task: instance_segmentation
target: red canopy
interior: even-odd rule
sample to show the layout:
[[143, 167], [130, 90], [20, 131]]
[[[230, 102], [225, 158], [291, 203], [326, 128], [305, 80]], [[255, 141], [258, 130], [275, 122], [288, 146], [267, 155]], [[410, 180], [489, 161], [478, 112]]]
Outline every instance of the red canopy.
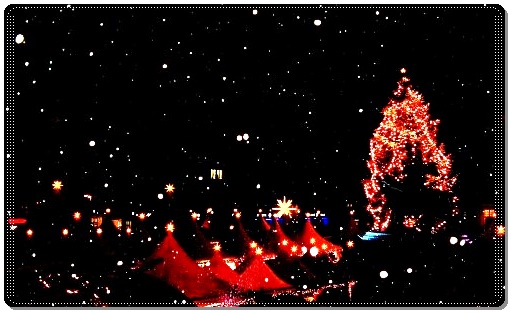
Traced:
[[228, 289], [227, 285], [218, 279], [211, 273], [207, 269], [199, 267], [197, 263], [188, 256], [170, 232], [165, 239], [156, 250], [151, 259], [163, 259], [163, 262], [158, 264], [154, 269], [148, 273], [151, 274], [165, 281], [170, 285], [183, 292], [188, 297], [192, 299], [198, 299], [216, 296], [224, 292]]
[[286, 236], [281, 227], [278, 221], [278, 219], [274, 219], [275, 227], [275, 238], [277, 241], [277, 246], [279, 250], [287, 256], [293, 257], [298, 256], [302, 256], [303, 254], [301, 249], [302, 245], [290, 239]]
[[314, 228], [309, 219], [307, 219], [303, 230], [297, 241], [307, 248], [307, 252], [311, 250], [311, 248], [316, 248], [318, 251], [317, 255], [332, 253], [338, 254], [336, 255], [340, 259], [343, 248], [330, 242], [321, 236]]
[[209, 271], [215, 275], [218, 278], [229, 283], [229, 285], [233, 286], [237, 284], [239, 278], [239, 274], [234, 270], [229, 267], [222, 256], [221, 252], [215, 251], [213, 256], [210, 261]]
[[249, 261], [250, 263], [243, 273], [239, 276], [238, 285], [242, 291], [246, 291], [273, 290], [278, 289], [291, 288], [292, 286], [288, 284], [279, 278], [269, 267], [264, 261], [261, 256], [256, 255]]

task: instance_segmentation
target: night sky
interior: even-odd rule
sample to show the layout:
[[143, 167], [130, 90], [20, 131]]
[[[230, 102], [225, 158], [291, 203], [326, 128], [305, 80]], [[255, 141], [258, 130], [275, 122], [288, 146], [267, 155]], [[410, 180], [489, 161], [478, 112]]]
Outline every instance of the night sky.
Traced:
[[[213, 207], [216, 216], [230, 216], [234, 207], [243, 212], [243, 217], [252, 220], [259, 208], [268, 213], [284, 195], [305, 212], [322, 211], [336, 227], [347, 224], [350, 209], [366, 228], [370, 222], [362, 181], [372, 175], [367, 167], [370, 140], [383, 118], [382, 110], [389, 102], [405, 68], [412, 85], [430, 105], [431, 119], [439, 119], [438, 141], [453, 158], [453, 172], [459, 179], [453, 191], [459, 198], [460, 215], [474, 219], [485, 206], [495, 206], [495, 137], [505, 118], [496, 117], [495, 46], [495, 18], [500, 13], [495, 7], [463, 8], [347, 8], [333, 6], [308, 8], [223, 7], [197, 8], [91, 8], [66, 5], [49, 8], [13, 8], [14, 30], [9, 40], [24, 39], [14, 44], [14, 101], [6, 104], [6, 116], [14, 111], [14, 153], [6, 156], [15, 160], [14, 214], [9, 217], [26, 217], [34, 228], [39, 219], [29, 219], [33, 212], [53, 223], [71, 220], [71, 212], [94, 209], [97, 214], [110, 207], [113, 216], [128, 218], [141, 212], [171, 211], [174, 219]], [[223, 170], [223, 179], [210, 179], [211, 169]], [[63, 182], [61, 193], [55, 193], [51, 185], [56, 179]], [[177, 188], [170, 197], [164, 193], [167, 183]], [[401, 201], [413, 204], [414, 199], [404, 197]], [[153, 220], [161, 229], [166, 221]], [[325, 232], [335, 235], [334, 227]], [[448, 206], [442, 214], [450, 214]]]
[[[65, 189], [77, 196], [88, 192], [110, 206], [122, 208], [153, 205], [167, 182], [177, 186], [176, 199], [186, 208], [205, 207], [216, 197], [214, 187], [223, 193], [221, 204], [227, 207], [270, 207], [285, 194], [302, 207], [311, 209], [340, 210], [348, 202], [366, 205], [361, 180], [371, 175], [366, 167], [370, 138], [382, 119], [381, 111], [397, 86], [401, 68], [406, 68], [413, 85], [431, 105], [430, 115], [441, 120], [438, 138], [452, 155], [454, 171], [459, 176], [459, 198], [470, 208], [493, 202], [492, 181], [494, 132], [493, 25], [494, 9], [365, 9], [327, 8], [303, 9], [221, 9], [89, 9], [65, 7], [61, 8], [15, 10], [15, 33], [24, 35], [25, 43], [15, 46], [16, 201], [18, 207], [43, 200], [54, 180], [62, 180]], [[210, 181], [210, 169], [223, 169], [224, 181]], [[237, 135], [249, 134], [249, 140], [237, 142]]]

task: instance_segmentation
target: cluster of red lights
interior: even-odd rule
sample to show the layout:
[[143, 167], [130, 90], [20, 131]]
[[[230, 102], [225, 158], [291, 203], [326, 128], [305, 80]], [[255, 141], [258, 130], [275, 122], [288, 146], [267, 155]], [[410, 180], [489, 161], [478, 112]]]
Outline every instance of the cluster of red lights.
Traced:
[[[446, 154], [443, 144], [437, 145], [437, 127], [440, 120], [430, 120], [429, 109], [429, 104], [425, 103], [421, 95], [412, 88], [407, 77], [403, 77], [398, 83], [398, 88], [394, 93], [395, 99], [391, 99], [383, 111], [384, 118], [370, 141], [370, 160], [366, 163], [371, 173], [371, 178], [363, 181], [365, 193], [369, 202], [367, 209], [374, 218], [373, 230], [384, 232], [390, 223], [391, 209], [385, 206], [387, 198], [381, 189], [382, 180], [390, 178], [398, 182], [403, 181], [405, 177], [404, 170], [405, 166], [413, 161], [409, 154], [414, 158], [419, 157], [420, 150], [422, 160], [416, 160], [425, 163], [435, 163], [439, 176], [434, 176], [426, 173], [424, 185], [432, 189], [450, 192], [456, 181], [456, 177], [451, 176], [452, 161], [450, 155]], [[406, 69], [402, 69], [401, 73], [405, 73]]]

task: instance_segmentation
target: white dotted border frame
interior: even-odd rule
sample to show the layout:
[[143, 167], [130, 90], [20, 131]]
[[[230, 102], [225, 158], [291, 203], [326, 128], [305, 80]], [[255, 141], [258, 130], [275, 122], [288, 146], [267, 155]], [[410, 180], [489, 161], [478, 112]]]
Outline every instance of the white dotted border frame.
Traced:
[[[492, 9], [496, 10], [495, 19], [495, 36], [494, 40], [495, 58], [494, 104], [495, 108], [495, 207], [497, 214], [496, 223], [505, 225], [503, 217], [505, 205], [504, 198], [504, 122], [503, 118], [505, 105], [504, 90], [504, 9], [497, 5], [451, 6], [447, 5], [427, 6], [389, 6], [371, 5], [349, 6], [341, 5], [293, 6], [237, 6], [213, 4], [209, 6], [143, 6], [137, 5], [131, 6], [92, 6], [56, 5], [52, 6], [24, 5], [11, 5], [5, 9], [6, 36], [5, 45], [6, 50], [5, 89], [6, 104], [5, 113], [6, 156], [5, 160], [6, 174], [5, 186], [6, 190], [5, 199], [6, 217], [10, 217], [8, 212], [14, 213], [14, 114], [15, 108], [14, 93], [14, 28], [14, 13], [16, 9], [181, 9]], [[468, 306], [493, 306], [506, 304], [505, 291], [504, 262], [499, 262], [504, 256], [504, 249], [505, 239], [495, 239], [495, 296], [497, 301], [484, 303], [445, 302], [411, 302], [393, 303], [389, 302], [345, 303], [303, 303], [302, 306], [341, 305], [348, 307], [357, 307], [365, 305], [372, 307], [382, 305], [387, 307], [409, 305], [414, 307], [421, 306], [437, 306], [446, 307], [463, 305]], [[60, 303], [56, 302], [38, 303], [30, 302], [16, 303], [9, 299], [14, 299], [14, 236], [6, 218], [5, 223], [5, 270], [6, 275], [5, 288], [5, 302], [9, 305], [18, 307], [23, 305], [32, 306], [36, 305], [45, 306], [65, 306], [72, 305], [79, 306], [88, 305], [81, 303]], [[117, 306], [157, 305], [172, 306], [180, 305], [166, 302], [146, 303], [112, 302], [102, 304]], [[296, 306], [296, 303], [262, 303], [255, 306], [270, 305], [282, 306], [291, 305]]]

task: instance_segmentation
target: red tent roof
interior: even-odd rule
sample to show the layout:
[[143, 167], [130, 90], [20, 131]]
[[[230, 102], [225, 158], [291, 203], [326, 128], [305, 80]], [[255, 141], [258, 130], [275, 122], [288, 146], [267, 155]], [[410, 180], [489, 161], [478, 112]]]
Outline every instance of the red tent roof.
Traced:
[[318, 255], [334, 252], [337, 253], [340, 259], [343, 248], [330, 242], [324, 238], [315, 230], [308, 218], [303, 229], [301, 236], [296, 240], [304, 246], [306, 246], [309, 252], [311, 248], [316, 247], [318, 250]]
[[148, 273], [151, 274], [165, 281], [170, 285], [183, 292], [188, 298], [197, 299], [216, 296], [228, 289], [228, 286], [219, 280], [207, 270], [198, 266], [196, 262], [190, 258], [175, 239], [170, 232], [156, 250], [151, 259], [157, 259], [162, 258], [163, 262], [158, 264], [154, 269]]
[[291, 288], [292, 286], [288, 284], [279, 278], [269, 267], [260, 256], [255, 256], [249, 261], [250, 263], [243, 273], [239, 276], [238, 285], [242, 291], [246, 291], [271, 290], [278, 289]]
[[275, 238], [277, 242], [278, 249], [282, 252], [287, 256], [288, 255], [293, 257], [296, 256], [300, 256], [304, 254], [301, 249], [302, 245], [292, 240], [286, 236], [281, 227], [277, 219], [274, 219], [275, 227]]
[[228, 266], [222, 256], [221, 252], [215, 251], [214, 255], [210, 261], [209, 271], [215, 275], [218, 278], [229, 283], [232, 286], [237, 284], [239, 278], [239, 274]]

